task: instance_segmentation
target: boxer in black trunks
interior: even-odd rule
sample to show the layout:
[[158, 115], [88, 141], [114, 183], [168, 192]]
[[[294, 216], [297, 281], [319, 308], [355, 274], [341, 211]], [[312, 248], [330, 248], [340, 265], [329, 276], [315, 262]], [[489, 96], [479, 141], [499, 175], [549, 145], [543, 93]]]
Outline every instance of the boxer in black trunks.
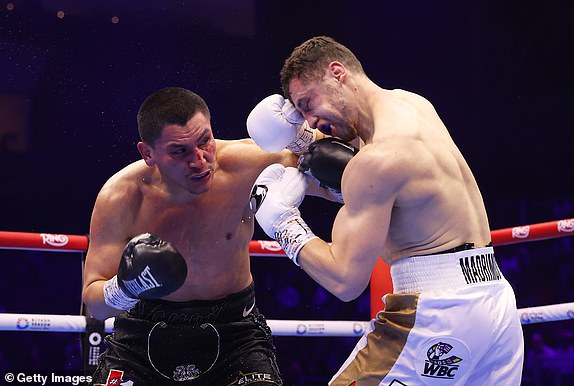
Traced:
[[[288, 134], [284, 136], [288, 149], [272, 153], [262, 150], [251, 140], [217, 140], [213, 138], [208, 107], [201, 97], [186, 89], [172, 87], [159, 90], [144, 101], [138, 113], [138, 128], [141, 139], [137, 147], [143, 159], [132, 163], [115, 174], [105, 183], [97, 197], [90, 224], [90, 243], [85, 263], [83, 298], [91, 313], [97, 319], [116, 317], [115, 332], [107, 339], [109, 348], [102, 356], [94, 380], [94, 384], [180, 384], [179, 379], [190, 385], [282, 384], [268, 327], [255, 305], [248, 247], [254, 231], [254, 217], [250, 205], [250, 193], [256, 177], [269, 164], [296, 165], [298, 156], [316, 138], [315, 131], [286, 119], [280, 106], [276, 118]], [[310, 189], [311, 194], [326, 195], [324, 191]]]
[[[250, 385], [260, 382], [266, 384], [280, 384], [280, 374], [274, 359], [275, 351], [271, 338], [271, 332], [264, 319], [255, 306], [254, 285], [252, 284], [244, 290], [220, 300], [197, 300], [186, 302], [171, 302], [159, 300], [142, 300], [126, 313], [116, 317], [115, 325], [116, 330], [111, 337], [107, 337], [108, 350], [96, 373], [101, 378], [96, 381], [108, 384], [110, 373], [120, 379], [133, 381], [134, 385], [143, 384], [159, 385], [172, 383], [198, 385]], [[125, 376], [116, 369], [130, 369]]]

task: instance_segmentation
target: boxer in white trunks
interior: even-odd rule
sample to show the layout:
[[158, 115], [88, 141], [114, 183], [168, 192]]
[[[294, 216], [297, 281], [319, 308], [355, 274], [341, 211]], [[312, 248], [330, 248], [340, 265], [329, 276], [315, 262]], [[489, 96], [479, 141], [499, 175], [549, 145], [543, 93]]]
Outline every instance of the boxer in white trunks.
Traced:
[[[356, 57], [349, 49], [330, 38], [322, 36], [310, 39], [297, 47], [286, 61], [281, 71], [281, 80], [284, 93], [311, 126], [346, 143], [360, 137], [363, 146], [348, 162], [340, 181], [343, 204], [333, 224], [331, 244], [316, 237], [302, 219], [298, 207], [305, 191], [306, 177], [295, 168], [273, 165], [264, 170], [256, 183], [267, 190], [255, 216], [267, 234], [279, 241], [289, 257], [317, 282], [343, 301], [353, 300], [367, 288], [373, 268], [380, 256], [390, 265], [394, 292], [385, 296], [386, 308], [378, 314], [345, 363], [333, 377], [330, 384], [339, 386], [358, 385], [520, 385], [523, 357], [523, 334], [517, 314], [514, 292], [498, 268], [490, 242], [489, 222], [481, 194], [471, 170], [431, 103], [423, 97], [407, 91], [383, 89], [369, 79]], [[316, 170], [330, 163], [317, 161]], [[256, 142], [261, 133], [251, 133]]]

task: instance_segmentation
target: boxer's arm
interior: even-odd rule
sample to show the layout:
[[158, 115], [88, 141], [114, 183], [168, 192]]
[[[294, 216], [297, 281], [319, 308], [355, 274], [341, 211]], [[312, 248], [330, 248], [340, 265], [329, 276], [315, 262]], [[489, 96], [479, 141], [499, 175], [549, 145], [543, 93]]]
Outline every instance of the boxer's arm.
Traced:
[[126, 202], [123, 198], [129, 191], [121, 193], [121, 190], [107, 183], [98, 195], [93, 211], [90, 226], [90, 240], [84, 268], [84, 279], [82, 297], [90, 312], [95, 318], [103, 320], [116, 315], [122, 311], [106, 305], [104, 298], [104, 283], [116, 275], [124, 247], [130, 236], [128, 230], [129, 222], [131, 218], [126, 211]]
[[[307, 274], [334, 295], [345, 301], [353, 300], [361, 294], [368, 285], [373, 267], [382, 254], [389, 227], [390, 218], [398, 188], [404, 179], [404, 175], [393, 170], [380, 170], [388, 167], [386, 163], [381, 161], [378, 155], [373, 155], [361, 152], [348, 164], [342, 188], [346, 203], [338, 212], [332, 230], [332, 241], [330, 245], [323, 240], [315, 239], [307, 243], [299, 252], [298, 261]], [[380, 178], [384, 174], [384, 179]]]
[[251, 192], [250, 206], [254, 213], [258, 223], [267, 235], [277, 241], [290, 259], [298, 266], [297, 257], [300, 250], [305, 244], [316, 237], [301, 217], [298, 207], [304, 198], [307, 185], [305, 177], [297, 168], [291, 167], [287, 168], [280, 164], [273, 164], [266, 168], [258, 177]]
[[[251, 139], [247, 139], [246, 141], [251, 144], [250, 151], [254, 153], [253, 161], [249, 161], [245, 156], [246, 152], [241, 152], [237, 154], [242, 154], [243, 161], [248, 161], [247, 167], [255, 172], [254, 176], [257, 177], [262, 170], [268, 166], [275, 163], [279, 163], [286, 167], [298, 167], [300, 160], [300, 156], [287, 149], [274, 153], [270, 153], [262, 149]], [[331, 190], [321, 186], [316, 179], [307, 178], [309, 182], [307, 185], [306, 195], [320, 197], [327, 200], [337, 202], [341, 202], [340, 195], [334, 194]]]
[[217, 140], [218, 156], [218, 161], [226, 170], [239, 171], [253, 176], [253, 180], [268, 166], [275, 163], [279, 163], [285, 166], [297, 167], [299, 156], [289, 150], [285, 149], [278, 152], [268, 152], [257, 145], [253, 139], [249, 138], [235, 140]]

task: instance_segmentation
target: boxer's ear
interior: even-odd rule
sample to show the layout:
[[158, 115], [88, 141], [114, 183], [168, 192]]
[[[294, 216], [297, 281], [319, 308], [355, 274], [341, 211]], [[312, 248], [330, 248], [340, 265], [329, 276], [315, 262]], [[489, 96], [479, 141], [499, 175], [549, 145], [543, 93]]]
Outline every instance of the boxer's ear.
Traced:
[[346, 77], [347, 73], [345, 66], [341, 63], [337, 61], [334, 61], [329, 64], [328, 70], [329, 68], [329, 73], [335, 80], [335, 81], [339, 82], [343, 81]]
[[144, 142], [138, 142], [137, 144], [137, 148], [146, 164], [146, 165], [150, 166], [154, 166], [155, 165], [155, 161], [153, 159], [153, 148], [149, 145]]

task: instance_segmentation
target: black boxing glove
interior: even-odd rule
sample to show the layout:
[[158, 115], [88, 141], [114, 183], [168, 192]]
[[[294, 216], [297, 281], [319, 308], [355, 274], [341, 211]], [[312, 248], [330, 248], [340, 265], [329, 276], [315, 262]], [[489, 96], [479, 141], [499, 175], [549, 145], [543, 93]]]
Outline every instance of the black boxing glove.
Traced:
[[342, 175], [347, 164], [359, 150], [353, 146], [338, 139], [333, 137], [327, 137], [314, 142], [308, 147], [308, 152], [300, 157], [298, 167], [301, 172], [309, 175], [318, 182], [320, 186], [326, 189], [338, 198], [338, 202], [343, 202], [341, 194], [341, 183]]
[[182, 255], [169, 243], [149, 233], [145, 233], [135, 237], [129, 241], [124, 249], [120, 262], [117, 275], [104, 283], [104, 299], [107, 305], [117, 309], [125, 310], [131, 308], [141, 299], [155, 299], [163, 297], [173, 292], [182, 286], [187, 276], [187, 265]]

